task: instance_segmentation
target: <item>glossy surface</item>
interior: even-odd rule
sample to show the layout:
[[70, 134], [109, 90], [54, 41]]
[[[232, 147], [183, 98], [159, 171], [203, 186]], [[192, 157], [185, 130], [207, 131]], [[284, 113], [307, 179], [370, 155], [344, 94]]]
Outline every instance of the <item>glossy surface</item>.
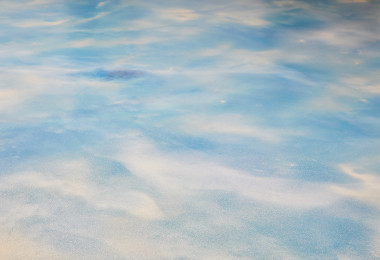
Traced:
[[0, 259], [380, 259], [380, 118], [380, 75], [379, 71], [380, 17], [378, 1], [352, 0], [330, 1], [191, 1], [43, 0], [23, 1], [0, 0]]

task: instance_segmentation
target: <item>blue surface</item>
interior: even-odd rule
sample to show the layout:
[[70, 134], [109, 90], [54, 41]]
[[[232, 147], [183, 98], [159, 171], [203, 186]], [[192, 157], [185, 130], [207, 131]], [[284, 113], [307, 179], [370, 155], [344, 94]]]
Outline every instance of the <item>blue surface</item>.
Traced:
[[379, 70], [380, 44], [379, 2], [374, 0], [303, 1], [299, 0], [259, 1], [169, 1], [25, 0], [19, 1], [1, 0], [0, 8], [0, 259], [380, 259], [380, 75]]

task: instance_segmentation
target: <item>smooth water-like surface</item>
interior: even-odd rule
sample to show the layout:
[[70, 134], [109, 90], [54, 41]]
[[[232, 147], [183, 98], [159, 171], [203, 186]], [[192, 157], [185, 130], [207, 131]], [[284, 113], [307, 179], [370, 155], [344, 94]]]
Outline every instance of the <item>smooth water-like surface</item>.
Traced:
[[78, 0], [0, 0], [0, 259], [380, 259], [380, 3], [376, 0], [303, 1], [299, 0], [178, 1]]

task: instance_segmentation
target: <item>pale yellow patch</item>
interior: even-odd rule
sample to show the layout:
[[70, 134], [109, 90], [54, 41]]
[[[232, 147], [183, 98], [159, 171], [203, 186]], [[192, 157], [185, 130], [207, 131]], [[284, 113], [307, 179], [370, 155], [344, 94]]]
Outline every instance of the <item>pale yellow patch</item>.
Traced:
[[82, 23], [92, 21], [100, 18], [108, 14], [108, 12], [104, 12], [100, 13], [95, 16], [88, 18], [82, 19], [77, 21], [77, 23]]
[[11, 230], [1, 230], [3, 234], [0, 237], [0, 259], [16, 260], [17, 259], [38, 259], [42, 260], [67, 259], [60, 253], [40, 244], [35, 242], [16, 232], [10, 229]]
[[107, 4], [108, 1], [104, 1], [99, 3], [98, 2], [97, 8], [101, 7], [106, 4]]
[[23, 21], [15, 24], [12, 26], [24, 28], [35, 27], [46, 27], [60, 25], [69, 21], [70, 20], [62, 20], [58, 21]]
[[373, 86], [369, 86], [365, 88], [367, 92], [374, 94], [380, 94], [380, 85], [371, 85]]
[[251, 26], [264, 26], [269, 24], [269, 22], [258, 17], [253, 17], [252, 13], [244, 12], [220, 12], [216, 14], [223, 20], [221, 21], [230, 22], [234, 22], [243, 24]]
[[160, 11], [160, 16], [163, 18], [177, 21], [184, 22], [196, 19], [200, 17], [200, 15], [196, 13], [192, 10], [188, 9], [165, 9]]
[[274, 3], [276, 6], [280, 6], [280, 7], [292, 5], [296, 4], [296, 2], [291, 0], [285, 0], [281, 1], [274, 1]]
[[339, 2], [344, 3], [366, 3], [369, 1], [367, 0], [339, 0]]
[[369, 204], [376, 207], [376, 208], [380, 209], [380, 179], [378, 176], [371, 174], [359, 174], [349, 165], [344, 164], [339, 166], [342, 172], [360, 181], [360, 182], [354, 185], [338, 186], [332, 186], [332, 189], [339, 194], [356, 199], [364, 203]]

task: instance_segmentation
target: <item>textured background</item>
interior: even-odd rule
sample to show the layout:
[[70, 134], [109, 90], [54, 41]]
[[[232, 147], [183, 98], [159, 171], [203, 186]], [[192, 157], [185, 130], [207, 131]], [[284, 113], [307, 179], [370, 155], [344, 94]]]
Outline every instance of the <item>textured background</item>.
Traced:
[[303, 1], [299, 0], [257, 1], [197, 0], [193, 1], [51, 0], [0, 0], [0, 259], [328, 259], [380, 259], [380, 246], [380, 4], [378, 0]]

